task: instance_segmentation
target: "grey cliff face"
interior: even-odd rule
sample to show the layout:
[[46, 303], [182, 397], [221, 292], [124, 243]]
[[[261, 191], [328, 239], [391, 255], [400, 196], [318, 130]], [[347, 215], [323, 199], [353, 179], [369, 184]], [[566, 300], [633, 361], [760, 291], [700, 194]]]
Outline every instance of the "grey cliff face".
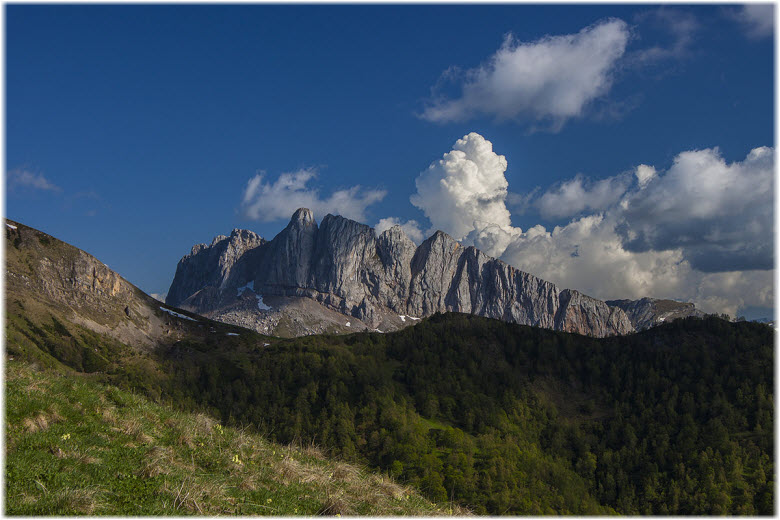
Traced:
[[[407, 325], [406, 317], [419, 318], [438, 312], [463, 312], [518, 323], [597, 336], [624, 334], [635, 330], [622, 310], [574, 291], [558, 289], [555, 285], [518, 270], [471, 247], [466, 247], [440, 230], [417, 247], [397, 225], [377, 236], [372, 228], [339, 216], [327, 215], [318, 227], [309, 209], [298, 209], [285, 229], [269, 242], [250, 232], [234, 232], [230, 237], [218, 238], [209, 246], [197, 246], [181, 260], [166, 302], [218, 317], [220, 310], [234, 304], [236, 299], [246, 298], [244, 288], [250, 283], [257, 298], [270, 296], [310, 298], [330, 309], [359, 320], [368, 327], [388, 326], [388, 316], [393, 316], [395, 321]], [[245, 237], [239, 243], [233, 236]]]
[[287, 227], [268, 244], [259, 265], [260, 269], [252, 274], [257, 287], [272, 292], [279, 292], [300, 287], [307, 287], [310, 279], [310, 272], [318, 229], [310, 209], [299, 209], [295, 213]]
[[605, 302], [612, 307], [622, 309], [629, 318], [636, 330], [642, 330], [670, 321], [691, 316], [702, 317], [706, 314], [696, 309], [693, 303], [681, 302], [650, 298], [646, 297], [638, 300], [612, 300]]
[[[166, 303], [170, 305], [179, 305], [185, 300], [204, 288], [210, 287], [218, 289], [224, 289], [233, 281], [247, 276], [246, 267], [247, 262], [239, 263], [243, 255], [265, 244], [265, 240], [258, 235], [251, 231], [234, 229], [229, 237], [222, 235], [217, 236], [210, 245], [200, 244], [193, 246], [190, 254], [182, 258], [178, 264], [174, 280], [166, 297]], [[234, 269], [238, 263], [238, 270]]]

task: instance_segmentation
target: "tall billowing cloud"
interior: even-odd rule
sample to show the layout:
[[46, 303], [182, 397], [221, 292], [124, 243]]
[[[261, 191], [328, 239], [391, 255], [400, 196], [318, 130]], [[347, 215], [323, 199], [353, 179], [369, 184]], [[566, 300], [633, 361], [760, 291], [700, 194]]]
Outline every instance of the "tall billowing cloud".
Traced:
[[457, 141], [450, 152], [446, 153], [441, 160], [432, 164], [416, 178], [417, 193], [411, 196], [410, 200], [413, 205], [422, 210], [431, 222], [432, 226], [431, 231], [442, 230], [459, 239], [462, 238], [475, 228], [475, 221], [482, 221], [502, 226], [510, 226], [510, 213], [505, 205], [508, 183], [504, 174], [507, 167], [506, 158], [493, 152], [492, 143], [477, 133], [470, 133]]
[[577, 289], [601, 299], [653, 297], [694, 301], [703, 311], [735, 313], [744, 306], [773, 307], [773, 210], [774, 150], [766, 147], [755, 148], [741, 161], [727, 163], [716, 148], [681, 152], [666, 172], [647, 165], [639, 165], [633, 171], [595, 182], [580, 175], [537, 196], [529, 205], [550, 218], [587, 213], [550, 230], [539, 224], [525, 230], [512, 226], [505, 203], [508, 186], [504, 174], [507, 166], [504, 157], [494, 153], [489, 142], [477, 134], [468, 134], [440, 161], [433, 164], [418, 177], [418, 192], [411, 199], [438, 228], [518, 268], [562, 286]]
[[435, 122], [460, 121], [483, 115], [491, 116], [499, 120], [551, 121], [558, 128], [568, 119], [580, 116], [590, 102], [609, 91], [617, 61], [624, 54], [630, 33], [626, 23], [618, 19], [608, 19], [585, 28], [576, 34], [548, 36], [533, 42], [518, 42], [510, 34], [496, 53], [480, 66], [465, 73], [461, 96], [455, 99], [435, 98], [423, 112], [422, 117]]
[[304, 207], [311, 209], [315, 216], [320, 218], [328, 213], [339, 214], [348, 218], [360, 221], [365, 221], [367, 207], [383, 199], [387, 191], [380, 189], [365, 189], [360, 186], [354, 186], [350, 188], [336, 191], [326, 198], [322, 198], [317, 189], [308, 187], [309, 182], [316, 177], [316, 171], [312, 169], [303, 169], [296, 172], [281, 174], [275, 182], [266, 182], [264, 174], [258, 174], [249, 180], [243, 194], [240, 210], [246, 218], [265, 222], [281, 219], [288, 219], [297, 208]]

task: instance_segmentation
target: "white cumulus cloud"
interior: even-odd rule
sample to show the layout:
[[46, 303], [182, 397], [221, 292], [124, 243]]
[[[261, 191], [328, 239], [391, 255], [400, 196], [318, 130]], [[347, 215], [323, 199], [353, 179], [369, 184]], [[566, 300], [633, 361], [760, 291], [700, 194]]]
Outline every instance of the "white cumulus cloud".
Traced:
[[635, 174], [638, 184], [640, 188], [644, 188], [647, 184], [657, 176], [657, 173], [655, 168], [651, 166], [641, 164], [635, 168]]
[[632, 251], [664, 250], [681, 249], [686, 259], [697, 269], [710, 272], [752, 269], [771, 269], [774, 263], [773, 240], [774, 149], [766, 147], [752, 149], [743, 162], [726, 163], [717, 148], [682, 152], [677, 155], [671, 168], [640, 191], [630, 195], [620, 211], [618, 228], [625, 248]]
[[302, 169], [295, 172], [281, 174], [275, 182], [266, 181], [264, 174], [260, 173], [249, 180], [244, 191], [240, 208], [243, 215], [249, 219], [267, 222], [279, 219], [288, 219], [297, 208], [303, 207], [310, 208], [316, 217], [322, 217], [328, 213], [337, 214], [358, 221], [365, 221], [367, 207], [383, 199], [387, 191], [380, 189], [365, 189], [359, 185], [335, 191], [329, 197], [321, 197], [318, 189], [307, 186], [318, 175], [314, 169]]
[[532, 42], [520, 42], [509, 34], [500, 49], [482, 65], [466, 72], [462, 82], [462, 95], [457, 98], [434, 97], [421, 116], [435, 122], [461, 121], [482, 115], [492, 116], [498, 120], [550, 121], [558, 128], [569, 118], [581, 116], [589, 103], [609, 91], [617, 61], [624, 54], [630, 33], [626, 23], [618, 19], [607, 19], [585, 28], [575, 34], [548, 36]]
[[409, 198], [412, 204], [423, 211], [433, 225], [430, 231], [442, 230], [460, 239], [473, 230], [475, 221], [483, 221], [503, 226], [510, 226], [510, 213], [505, 205], [508, 183], [504, 174], [507, 167], [506, 158], [493, 152], [492, 143], [480, 135], [472, 132], [457, 141], [450, 152], [444, 154], [442, 159], [432, 164], [418, 176], [415, 182], [418, 191]]
[[411, 199], [438, 228], [518, 268], [564, 287], [577, 289], [600, 299], [655, 297], [692, 301], [705, 312], [726, 312], [733, 315], [746, 306], [773, 307], [773, 235], [774, 149], [765, 147], [754, 148], [742, 161], [727, 163], [716, 148], [678, 153], [668, 171], [659, 171], [648, 165], [638, 165], [633, 171], [595, 182], [578, 176], [546, 191], [528, 205], [553, 217], [591, 212], [549, 230], [540, 224], [524, 230], [512, 226], [505, 203], [508, 186], [504, 174], [507, 166], [504, 158], [495, 154], [489, 142], [477, 134], [470, 134], [418, 177], [418, 192]]
[[639, 298], [646, 296], [695, 302], [698, 308], [706, 312], [725, 312], [735, 316], [738, 308], [750, 305], [769, 307], [773, 305], [773, 272], [769, 270], [752, 270], [709, 273], [694, 269], [681, 250], [632, 252], [623, 247], [622, 239], [615, 231], [616, 222], [612, 216], [590, 215], [573, 221], [565, 226], [557, 226], [550, 232], [538, 225], [513, 239], [500, 257], [505, 261], [523, 270], [564, 287], [575, 288], [600, 299]]
[[600, 211], [615, 204], [625, 193], [631, 181], [630, 177], [621, 175], [597, 181], [592, 181], [578, 174], [574, 179], [562, 183], [546, 192], [536, 201], [536, 205], [541, 215], [545, 218], [556, 218], [567, 217], [579, 214], [585, 210]]
[[388, 217], [380, 220], [374, 228], [377, 235], [395, 226], [399, 226], [410, 239], [417, 244], [420, 244], [424, 238], [424, 234], [420, 227], [419, 223], [415, 220], [409, 220], [403, 224], [398, 217]]

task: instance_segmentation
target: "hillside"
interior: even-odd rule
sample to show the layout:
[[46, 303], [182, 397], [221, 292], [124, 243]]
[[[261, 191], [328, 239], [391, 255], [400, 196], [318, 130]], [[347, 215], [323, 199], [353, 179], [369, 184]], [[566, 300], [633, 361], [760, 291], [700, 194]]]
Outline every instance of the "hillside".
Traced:
[[452, 506], [436, 507], [412, 489], [366, 469], [327, 458], [314, 446], [279, 445], [247, 430], [225, 427], [206, 415], [176, 411], [139, 396], [68, 372], [59, 373], [14, 360], [6, 363], [6, 514], [31, 516], [48, 515], [107, 515], [118, 516], [205, 515], [228, 514], [289, 516], [322, 514], [335, 515], [435, 515], [453, 513]]
[[[142, 293], [135, 299], [121, 299], [98, 284], [73, 284], [77, 249], [18, 226], [24, 231], [16, 252], [9, 252], [6, 268], [14, 282], [6, 288], [6, 353], [23, 369], [30, 364], [68, 375], [68, 379], [128, 389], [169, 408], [212, 416], [224, 429], [235, 427], [279, 443], [317, 444], [338, 458], [386, 473], [418, 490], [432, 502], [459, 504], [479, 514], [772, 514], [774, 510], [774, 331], [763, 323], [731, 323], [714, 317], [679, 320], [626, 336], [595, 338], [456, 313], [436, 314], [398, 332], [313, 336], [289, 339], [273, 338], [161, 305]], [[70, 432], [49, 418], [66, 417], [63, 409], [29, 408], [12, 421], [18, 435], [28, 418], [35, 425], [40, 414], [60, 439]], [[29, 452], [44, 458], [47, 469], [66, 448], [48, 438]], [[68, 290], [37, 290], [52, 285], [44, 269], [53, 264], [64, 266], [55, 277]], [[153, 429], [142, 433], [155, 440], [169, 434], [162, 411]], [[28, 496], [39, 477], [25, 482]], [[7, 232], [7, 250], [17, 235]], [[156, 318], [163, 324], [157, 329], [148, 325]], [[132, 319], [145, 308], [152, 314]]]
[[[773, 330], [765, 325], [689, 318], [626, 337], [597, 339], [455, 314], [438, 315], [394, 334], [363, 333], [346, 336], [316, 336], [284, 341], [262, 350], [244, 349], [197, 352], [184, 346], [162, 362], [185, 396], [219, 411], [224, 420], [256, 424], [279, 440], [309, 437], [338, 450], [344, 457], [367, 462], [417, 486], [434, 501], [453, 497], [480, 513], [549, 514], [720, 514], [770, 514], [773, 510], [774, 481], [773, 448]], [[263, 385], [245, 385], [246, 381], [264, 381]]]
[[414, 489], [399, 485], [381, 474], [325, 456], [315, 447], [270, 443], [255, 429], [225, 427], [207, 414], [178, 411], [198, 409], [192, 403], [161, 400], [162, 389], [170, 387], [156, 354], [182, 342], [201, 349], [228, 348], [241, 341], [262, 347], [278, 340], [168, 307], [141, 292], [93, 257], [46, 234], [10, 220], [6, 226], [6, 452], [6, 513], [25, 515], [80, 514], [131, 515], [232, 514], [308, 514], [429, 515], [465, 512], [454, 504], [438, 507], [421, 497]]

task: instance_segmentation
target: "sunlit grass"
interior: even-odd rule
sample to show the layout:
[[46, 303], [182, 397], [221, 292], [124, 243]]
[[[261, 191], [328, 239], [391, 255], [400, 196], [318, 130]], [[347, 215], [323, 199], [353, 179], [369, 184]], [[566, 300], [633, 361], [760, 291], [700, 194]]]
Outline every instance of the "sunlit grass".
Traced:
[[276, 445], [245, 429], [224, 427], [206, 415], [178, 412], [151, 402], [142, 397], [72, 375], [67, 376], [14, 360], [6, 363], [6, 513], [13, 515], [202, 515], [227, 514], [269, 515], [418, 515], [463, 514], [465, 510], [433, 505], [412, 489], [360, 467], [329, 459], [315, 446]]

